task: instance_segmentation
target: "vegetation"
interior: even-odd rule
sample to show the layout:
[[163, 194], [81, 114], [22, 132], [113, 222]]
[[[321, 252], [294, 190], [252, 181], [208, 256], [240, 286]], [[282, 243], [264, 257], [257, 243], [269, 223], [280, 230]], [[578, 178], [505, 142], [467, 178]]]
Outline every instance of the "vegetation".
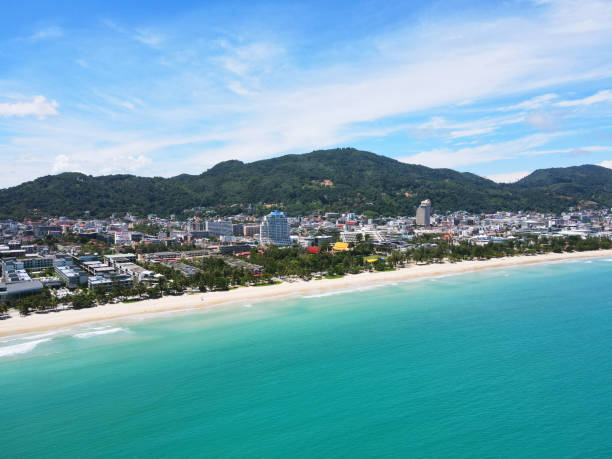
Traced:
[[150, 285], [139, 283], [132, 287], [123, 287], [117, 284], [108, 289], [100, 287], [92, 291], [78, 291], [60, 300], [53, 295], [49, 289], [44, 289], [42, 293], [14, 300], [7, 304], [0, 304], [0, 312], [5, 313], [8, 307], [15, 307], [21, 315], [56, 309], [60, 303], [79, 309], [115, 301], [133, 302], [148, 298], [155, 298], [165, 295], [180, 295], [190, 288], [200, 292], [221, 291], [244, 285], [269, 285], [279, 283], [279, 278], [299, 277], [306, 280], [324, 278], [333, 279], [365, 271], [388, 271], [411, 264], [440, 263], [445, 261], [456, 262], [466, 260], [479, 260], [509, 256], [608, 249], [612, 249], [612, 240], [605, 238], [583, 238], [576, 236], [562, 238], [531, 235], [498, 243], [489, 243], [485, 245], [477, 245], [464, 242], [457, 244], [433, 235], [425, 235], [414, 239], [412, 244], [404, 251], [391, 250], [379, 247], [366, 240], [351, 244], [351, 250], [343, 252], [327, 251], [310, 255], [304, 248], [296, 246], [282, 249], [272, 246], [261, 252], [253, 248], [247, 260], [264, 268], [264, 274], [256, 276], [244, 268], [230, 266], [221, 257], [207, 257], [187, 263], [198, 269], [194, 275], [187, 277], [178, 270], [161, 264], [150, 264], [145, 267], [162, 275], [158, 283]]
[[181, 175], [167, 179], [117, 175], [95, 177], [77, 173], [68, 173], [42, 177], [15, 187], [0, 190], [0, 217], [20, 218], [25, 216], [48, 215], [82, 216], [87, 209], [92, 216], [107, 216], [114, 212], [121, 213], [170, 215], [194, 207], [215, 207], [216, 214], [231, 215], [243, 210], [260, 214], [269, 211], [270, 206], [277, 206], [292, 214], [332, 211], [351, 211], [372, 215], [412, 215], [420, 201], [427, 198], [431, 199], [436, 209], [442, 211], [462, 209], [471, 212], [493, 212], [501, 209], [516, 210], [562, 211], [570, 206], [585, 205], [612, 206], [612, 170], [597, 166], [585, 166], [537, 171], [515, 184], [498, 184], [477, 175], [402, 163], [390, 158], [352, 149], [334, 149], [299, 155], [290, 155], [246, 164], [235, 160], [222, 162], [200, 175]]

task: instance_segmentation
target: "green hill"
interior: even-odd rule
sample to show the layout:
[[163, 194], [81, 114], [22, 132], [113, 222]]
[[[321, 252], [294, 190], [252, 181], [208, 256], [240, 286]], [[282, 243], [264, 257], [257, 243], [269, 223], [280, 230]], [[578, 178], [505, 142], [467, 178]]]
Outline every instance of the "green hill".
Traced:
[[89, 210], [92, 216], [107, 216], [114, 212], [119, 213], [129, 212], [142, 215], [152, 213], [167, 215], [197, 206], [216, 207], [220, 213], [233, 213], [251, 206], [255, 211], [264, 212], [267, 204], [277, 204], [292, 215], [320, 211], [368, 211], [388, 215], [411, 215], [420, 201], [429, 197], [437, 210], [465, 210], [473, 212], [490, 212], [498, 210], [527, 210], [560, 211], [579, 204], [612, 206], [612, 170], [597, 166], [587, 166], [539, 170], [515, 184], [501, 185], [473, 174], [406, 164], [387, 157], [353, 149], [333, 149], [298, 155], [290, 155], [249, 163], [233, 160], [220, 163], [200, 175], [183, 174], [172, 178], [153, 178], [128, 175], [91, 176], [78, 173], [67, 173], [42, 177], [15, 187], [0, 190], [0, 216], [19, 218], [35, 214], [78, 216]]

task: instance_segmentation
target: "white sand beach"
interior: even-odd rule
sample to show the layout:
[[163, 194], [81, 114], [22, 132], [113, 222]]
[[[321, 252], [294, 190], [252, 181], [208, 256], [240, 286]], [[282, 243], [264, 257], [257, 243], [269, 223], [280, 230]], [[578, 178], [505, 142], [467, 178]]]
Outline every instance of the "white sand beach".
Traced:
[[419, 265], [413, 265], [393, 271], [381, 272], [368, 272], [336, 279], [288, 282], [266, 286], [244, 287], [222, 292], [212, 292], [159, 298], [130, 303], [109, 304], [81, 310], [67, 310], [58, 312], [34, 313], [25, 317], [14, 315], [10, 318], [0, 321], [0, 336], [12, 335], [44, 330], [57, 329], [82, 323], [101, 321], [137, 315], [209, 307], [221, 304], [258, 302], [296, 295], [315, 295], [335, 290], [342, 290], [390, 282], [407, 281], [434, 276], [458, 274], [480, 270], [593, 257], [612, 257], [612, 250], [594, 251], [499, 258], [489, 260]]

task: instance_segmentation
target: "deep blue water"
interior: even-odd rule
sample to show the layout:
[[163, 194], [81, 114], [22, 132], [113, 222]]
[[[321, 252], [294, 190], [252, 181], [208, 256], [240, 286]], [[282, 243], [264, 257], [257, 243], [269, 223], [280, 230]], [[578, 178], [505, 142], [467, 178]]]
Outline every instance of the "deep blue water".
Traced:
[[207, 311], [138, 318], [79, 327], [53, 334], [40, 333], [12, 340], [0, 338], [0, 456], [11, 457], [405, 457], [612, 457], [612, 260], [600, 259], [514, 268], [424, 280], [340, 294], [216, 308]]

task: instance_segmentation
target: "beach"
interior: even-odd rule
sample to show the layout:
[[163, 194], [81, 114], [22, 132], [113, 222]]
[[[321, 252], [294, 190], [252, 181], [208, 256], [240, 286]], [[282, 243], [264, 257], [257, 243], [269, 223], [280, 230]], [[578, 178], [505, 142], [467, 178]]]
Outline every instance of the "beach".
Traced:
[[138, 315], [195, 309], [233, 303], [247, 304], [256, 302], [267, 301], [293, 296], [318, 295], [340, 290], [356, 290], [374, 285], [395, 282], [418, 280], [422, 278], [460, 274], [487, 269], [504, 268], [508, 267], [595, 257], [612, 257], [612, 250], [600, 250], [568, 253], [553, 253], [529, 256], [525, 255], [484, 260], [418, 265], [412, 265], [392, 271], [378, 272], [368, 272], [352, 275], [347, 275], [342, 278], [287, 282], [263, 286], [242, 287], [226, 291], [188, 294], [145, 300], [137, 302], [109, 304], [86, 309], [39, 313], [35, 313], [24, 317], [14, 315], [10, 318], [0, 321], [0, 336], [6, 336], [46, 330], [52, 330], [84, 323], [102, 321]]

